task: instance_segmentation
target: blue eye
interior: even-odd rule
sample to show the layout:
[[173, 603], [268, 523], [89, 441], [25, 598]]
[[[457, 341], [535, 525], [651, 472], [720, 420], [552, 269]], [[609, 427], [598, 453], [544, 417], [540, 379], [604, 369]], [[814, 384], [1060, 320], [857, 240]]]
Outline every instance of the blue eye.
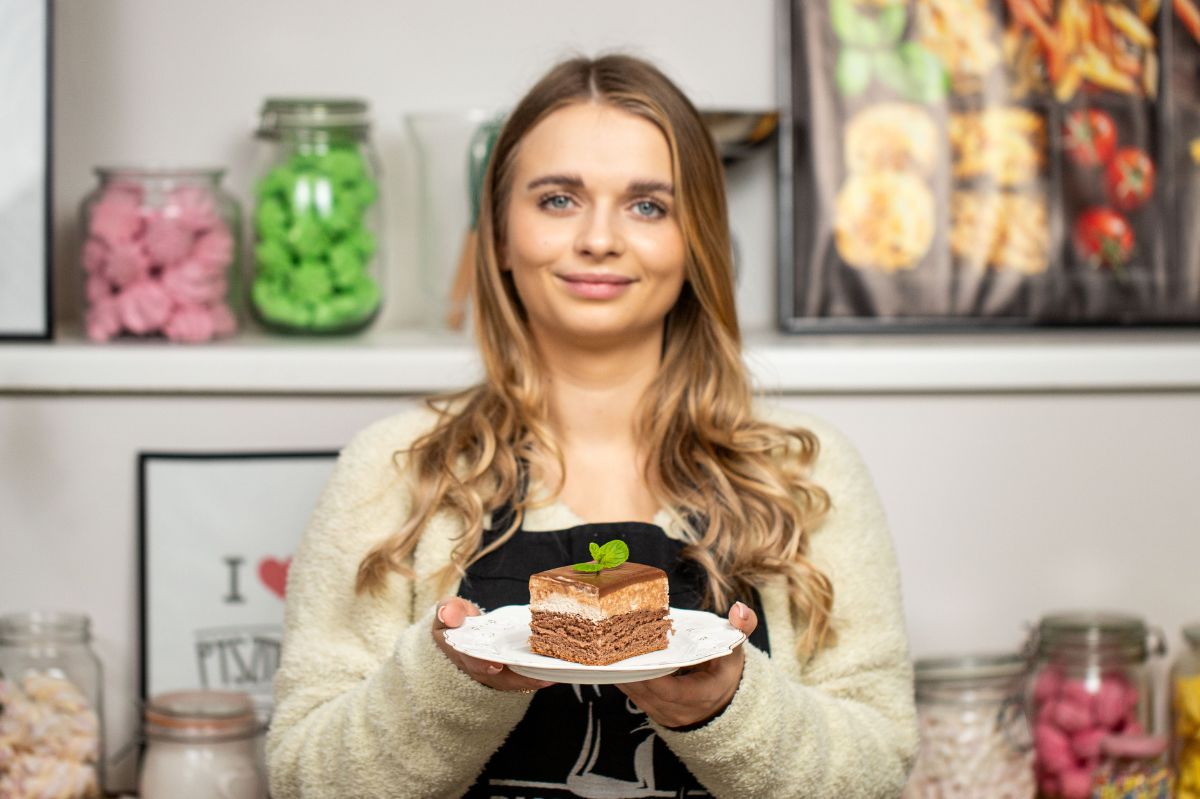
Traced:
[[544, 198], [540, 202], [540, 206], [559, 211], [567, 210], [571, 207], [572, 199], [565, 195], [558, 194], [556, 195], [550, 195]]
[[637, 202], [634, 206], [634, 209], [637, 214], [648, 218], [658, 218], [666, 215], [666, 210], [659, 204], [655, 202], [647, 200]]

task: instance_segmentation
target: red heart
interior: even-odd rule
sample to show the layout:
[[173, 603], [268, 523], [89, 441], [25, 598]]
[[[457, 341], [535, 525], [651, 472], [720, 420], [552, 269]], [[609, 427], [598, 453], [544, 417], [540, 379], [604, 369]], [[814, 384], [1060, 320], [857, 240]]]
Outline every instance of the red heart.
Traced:
[[258, 573], [261, 581], [266, 587], [281, 599], [285, 598], [287, 577], [291, 561], [291, 557], [281, 560], [270, 557], [265, 557], [259, 562]]

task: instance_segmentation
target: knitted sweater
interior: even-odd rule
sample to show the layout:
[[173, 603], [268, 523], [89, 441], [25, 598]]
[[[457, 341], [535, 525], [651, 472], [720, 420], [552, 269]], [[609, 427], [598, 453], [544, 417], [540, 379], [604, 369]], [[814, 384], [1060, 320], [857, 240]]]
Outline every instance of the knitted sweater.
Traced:
[[[273, 799], [332, 797], [456, 797], [468, 788], [523, 715], [531, 696], [494, 690], [465, 676], [434, 644], [430, 631], [435, 603], [443, 597], [429, 577], [447, 562], [461, 525], [448, 514], [439, 514], [427, 526], [413, 556], [414, 580], [394, 573], [378, 596], [354, 594], [357, 566], [370, 547], [399, 528], [410, 512], [409, 476], [396, 453], [433, 425], [433, 413], [421, 408], [384, 419], [361, 431], [341, 453], [290, 567], [281, 662], [275, 680], [276, 707], [266, 746]], [[834, 508], [812, 534], [809, 556], [834, 585], [833, 619], [839, 642], [804, 660], [794, 654], [796, 628], [783, 584], [773, 582], [759, 588], [770, 639], [770, 656], [747, 643], [742, 681], [726, 710], [700, 729], [675, 731], [654, 725], [654, 730], [713, 796], [730, 798], [889, 799], [900, 795], [916, 746], [912, 678], [893, 548], [874, 486], [857, 452], [841, 434], [818, 420], [778, 409], [758, 408], [760, 418], [814, 431], [822, 445], [812, 478], [830, 493]], [[561, 529], [584, 523], [560, 502], [526, 512], [526, 531]], [[665, 509], [655, 519], [668, 535], [678, 535]]]

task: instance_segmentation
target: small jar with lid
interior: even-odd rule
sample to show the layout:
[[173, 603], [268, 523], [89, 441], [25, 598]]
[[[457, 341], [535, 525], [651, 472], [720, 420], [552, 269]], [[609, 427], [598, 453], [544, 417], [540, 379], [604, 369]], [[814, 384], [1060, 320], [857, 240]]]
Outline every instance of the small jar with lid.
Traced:
[[103, 788], [103, 731], [102, 670], [100, 661], [90, 646], [90, 620], [83, 614], [38, 611], [0, 616], [0, 797], [53, 796], [67, 799], [101, 797]]
[[1016, 653], [921, 659], [915, 663], [915, 687], [920, 739], [918, 758], [903, 795], [904, 799], [938, 799], [951, 796], [961, 799], [1033, 799], [1035, 792], [1032, 751], [1022, 697], [1028, 661]]
[[81, 212], [84, 237], [80, 254], [84, 291], [84, 330], [89, 339], [100, 342], [129, 337], [157, 337], [180, 342], [199, 343], [227, 336], [236, 332], [240, 209], [235, 199], [221, 189], [222, 168], [175, 169], [105, 168], [96, 169], [100, 184], [83, 200]]
[[244, 693], [219, 691], [186, 691], [162, 694], [150, 699], [145, 710], [144, 736], [147, 743], [140, 767], [139, 794], [143, 799], [267, 799], [265, 772], [258, 755], [258, 741], [262, 728], [250, 697]]
[[1101, 775], [1106, 746], [1120, 746], [1121, 741], [1138, 738], [1152, 732], [1153, 686], [1148, 659], [1165, 650], [1161, 634], [1151, 632], [1140, 617], [1117, 613], [1085, 611], [1053, 614], [1043, 617], [1029, 638], [1028, 648], [1036, 661], [1025, 693], [1034, 727], [1035, 767], [1041, 796], [1051, 799], [1086, 799], [1091, 796], [1094, 783]]
[[1172, 729], [1171, 728], [1172, 758], [1177, 777], [1177, 799], [1200, 799], [1200, 622], [1184, 626], [1182, 633], [1186, 649], [1175, 659], [1170, 672]]
[[253, 273], [250, 278], [250, 305], [256, 318], [268, 329], [285, 333], [330, 334], [355, 332], [368, 326], [380, 311], [382, 296], [381, 267], [382, 216], [378, 159], [370, 138], [370, 120], [367, 103], [356, 99], [272, 98], [263, 103], [257, 137], [262, 143], [255, 193]]

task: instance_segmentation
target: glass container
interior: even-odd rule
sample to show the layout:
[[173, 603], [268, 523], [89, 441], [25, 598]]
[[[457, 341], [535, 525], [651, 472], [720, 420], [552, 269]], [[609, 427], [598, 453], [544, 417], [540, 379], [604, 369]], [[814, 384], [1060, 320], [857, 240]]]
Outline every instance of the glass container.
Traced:
[[272, 98], [263, 103], [257, 137], [262, 144], [255, 192], [253, 269], [250, 278], [249, 302], [255, 318], [271, 331], [304, 334], [332, 334], [356, 332], [368, 326], [379, 314], [382, 300], [382, 206], [379, 162], [370, 137], [370, 119], [366, 102], [352, 99]]
[[1184, 626], [1182, 633], [1186, 648], [1176, 659], [1170, 670], [1172, 733], [1172, 760], [1177, 776], [1177, 799], [1200, 799], [1200, 622]]
[[233, 299], [237, 294], [240, 217], [239, 203], [219, 186], [224, 171], [216, 168], [188, 169], [103, 168], [96, 169], [100, 184], [83, 200], [81, 212], [84, 237], [80, 253], [83, 281], [84, 328], [88, 339], [99, 342], [126, 337], [158, 337], [180, 342], [198, 343], [233, 334], [238, 326]]
[[1018, 654], [990, 654], [918, 660], [915, 666], [915, 689], [921, 744], [916, 764], [903, 794], [903, 799], [1033, 799], [1035, 792], [1032, 751], [1022, 697], [1028, 662]]
[[1086, 611], [1054, 614], [1043, 617], [1027, 643], [1035, 664], [1026, 690], [1028, 713], [1034, 724], [1035, 767], [1041, 796], [1054, 799], [1088, 799], [1106, 761], [1103, 749], [1108, 742], [1141, 737], [1152, 731], [1153, 685], [1149, 667], [1150, 655], [1163, 653], [1162, 635], [1150, 632], [1139, 617], [1116, 613]]
[[0, 616], [0, 797], [54, 796], [58, 799], [81, 799], [101, 796], [103, 784], [103, 682], [101, 662], [90, 646], [90, 620], [83, 614], [35, 611]]
[[147, 744], [140, 768], [139, 793], [143, 799], [267, 799], [265, 772], [259, 758], [258, 740], [262, 732], [251, 698], [245, 693], [217, 691], [188, 691], [162, 694], [151, 699], [146, 706], [144, 732]]

